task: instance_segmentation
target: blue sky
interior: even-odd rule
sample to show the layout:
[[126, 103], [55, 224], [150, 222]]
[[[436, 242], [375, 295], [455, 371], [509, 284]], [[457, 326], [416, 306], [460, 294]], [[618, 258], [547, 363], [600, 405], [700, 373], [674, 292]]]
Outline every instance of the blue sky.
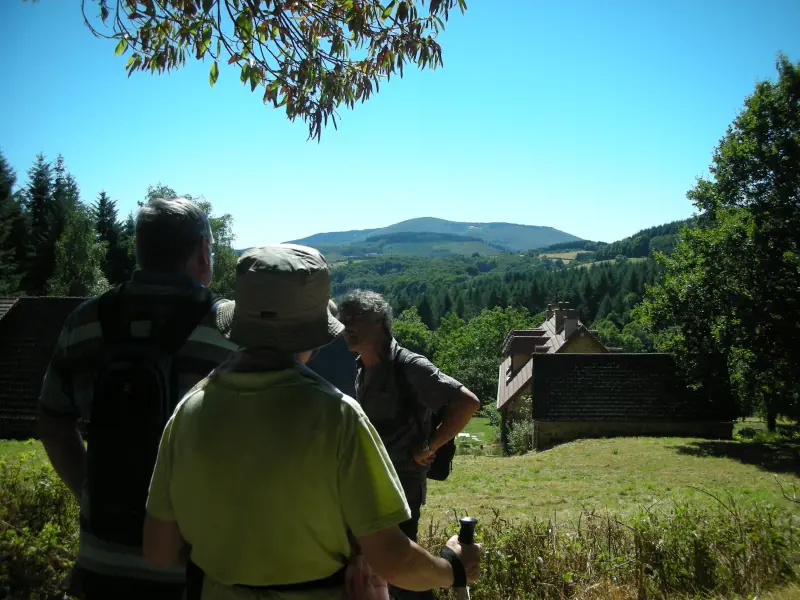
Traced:
[[217, 211], [233, 214], [238, 247], [283, 241], [319, 232], [384, 226], [408, 218], [430, 216], [463, 221], [502, 221], [551, 226], [585, 238], [612, 241], [648, 226], [690, 216], [693, 209], [684, 194], [707, 169], [713, 149], [758, 79], [773, 77], [777, 52], [800, 61], [800, 4], [797, 0], [607, 1], [470, 0], [466, 15], [454, 14], [442, 37], [445, 68], [427, 72], [407, 71], [354, 111], [343, 110], [339, 130], [325, 130], [321, 144], [307, 140], [307, 126], [261, 104], [261, 95], [240, 84], [237, 71], [224, 67], [213, 90], [208, 83], [208, 64], [193, 63], [168, 77], [137, 74], [129, 79], [124, 69], [126, 58], [114, 56], [114, 42], [94, 38], [83, 25], [79, 0], [0, 1], [0, 147], [24, 184], [26, 171], [40, 150], [53, 160], [61, 152], [81, 187], [83, 199], [91, 202], [103, 188], [117, 201], [123, 217], [143, 197], [148, 185], [162, 182], [182, 193], [203, 194]]

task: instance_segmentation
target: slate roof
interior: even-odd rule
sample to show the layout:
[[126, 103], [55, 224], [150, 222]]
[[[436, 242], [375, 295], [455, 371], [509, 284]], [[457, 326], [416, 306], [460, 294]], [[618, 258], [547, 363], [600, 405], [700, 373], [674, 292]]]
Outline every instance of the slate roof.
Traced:
[[[503, 353], [506, 357], [499, 367], [497, 397], [497, 408], [500, 409], [528, 387], [533, 375], [532, 361], [528, 360], [512, 372], [513, 355], [555, 354], [565, 351], [569, 342], [576, 339], [590, 337], [605, 351], [609, 351], [596, 336], [596, 332], [588, 329], [577, 317], [577, 312], [569, 308], [568, 303], [562, 303], [554, 310], [549, 306], [546, 320], [536, 329], [512, 330], [506, 336], [503, 346]], [[569, 318], [573, 324], [569, 329], [564, 325]]]
[[18, 298], [12, 298], [0, 297], [0, 319], [4, 318], [3, 317], [14, 305], [17, 302]]
[[68, 316], [85, 299], [62, 297], [21, 297], [16, 299], [0, 298], [0, 438], [28, 438], [33, 436], [38, 399], [43, 378], [62, 327]]

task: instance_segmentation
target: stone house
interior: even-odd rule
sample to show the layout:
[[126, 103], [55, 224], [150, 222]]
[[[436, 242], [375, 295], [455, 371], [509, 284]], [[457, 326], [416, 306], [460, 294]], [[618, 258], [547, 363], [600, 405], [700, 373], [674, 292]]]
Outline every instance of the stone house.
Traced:
[[707, 437], [731, 439], [733, 430], [734, 404], [727, 382], [715, 381], [705, 386], [706, 392], [689, 391], [679, 375], [672, 357], [665, 354], [625, 354], [604, 346], [593, 332], [580, 322], [575, 311], [563, 302], [556, 308], [548, 307], [545, 323], [533, 330], [512, 330], [506, 338], [503, 347], [504, 359], [500, 366], [498, 377], [497, 408], [505, 415], [504, 424], [520, 413], [524, 399], [531, 398], [533, 448], [544, 449], [558, 443], [580, 438], [638, 435]]

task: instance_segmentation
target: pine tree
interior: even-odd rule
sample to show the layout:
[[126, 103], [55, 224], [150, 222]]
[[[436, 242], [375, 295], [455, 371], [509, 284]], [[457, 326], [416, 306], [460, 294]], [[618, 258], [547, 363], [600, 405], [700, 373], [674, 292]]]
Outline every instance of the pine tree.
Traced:
[[601, 320], [608, 316], [613, 310], [613, 304], [610, 296], [606, 294], [600, 303], [596, 316], [596, 320]]
[[54, 252], [55, 244], [53, 223], [54, 219], [53, 200], [53, 175], [51, 165], [45, 159], [44, 155], [40, 153], [36, 158], [35, 163], [28, 172], [29, 180], [26, 190], [26, 207], [30, 217], [30, 230], [31, 252], [30, 260], [24, 283], [25, 291], [32, 295], [41, 295], [45, 293], [46, 283], [52, 274], [54, 267]]
[[133, 213], [129, 213], [127, 218], [121, 226], [120, 230], [119, 243], [121, 249], [120, 254], [120, 274], [118, 279], [110, 281], [113, 283], [120, 283], [130, 279], [136, 267], [135, 248], [135, 221]]
[[417, 311], [422, 322], [430, 329], [434, 329], [434, 315], [427, 294], [423, 296], [423, 297], [420, 303], [417, 307]]
[[60, 211], [65, 218], [75, 209], [78, 199], [76, 193], [77, 185], [75, 181], [67, 171], [63, 156], [59, 154], [53, 169], [53, 188], [52, 197], [56, 204], [56, 210]]
[[453, 310], [452, 302], [449, 294], [445, 293], [444, 299], [442, 304], [441, 317]]
[[116, 204], [105, 192], [101, 191], [93, 207], [93, 211], [98, 239], [106, 245], [106, 255], [103, 264], [103, 271], [107, 279], [114, 284], [124, 281], [129, 268], [127, 251], [121, 244], [121, 225], [118, 220]]
[[463, 318], [466, 311], [464, 299], [464, 295], [460, 293], [457, 300], [456, 305], [455, 312], [459, 318]]
[[0, 151], [0, 294], [10, 294], [18, 291], [21, 277], [20, 253], [17, 248], [20, 244], [16, 238], [19, 233], [20, 223], [23, 218], [20, 205], [14, 195], [14, 188], [16, 181], [16, 173]]

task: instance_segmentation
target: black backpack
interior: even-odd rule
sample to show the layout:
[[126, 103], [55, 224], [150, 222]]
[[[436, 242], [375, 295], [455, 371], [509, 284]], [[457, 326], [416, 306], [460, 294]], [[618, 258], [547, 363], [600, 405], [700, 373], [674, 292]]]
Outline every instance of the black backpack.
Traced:
[[[394, 372], [396, 381], [407, 408], [414, 415], [420, 434], [425, 442], [429, 442], [444, 419], [447, 407], [443, 407], [440, 411], [432, 412], [431, 429], [426, 433], [416, 405], [414, 401], [414, 394], [404, 372], [403, 363], [400, 359], [400, 352], [398, 352], [394, 361]], [[452, 438], [436, 451], [435, 457], [426, 475], [429, 480], [445, 481], [452, 471], [452, 463], [456, 450], [455, 442]]]
[[[122, 285], [100, 296], [98, 309], [103, 335], [102, 356], [95, 375], [90, 420], [87, 427], [88, 449], [87, 473], [88, 517], [83, 524], [93, 535], [105, 541], [132, 546], [141, 546], [146, 500], [163, 430], [180, 399], [174, 355], [183, 345], [202, 319], [212, 308], [212, 296], [208, 292], [203, 303], [188, 297], [158, 298], [148, 307], [145, 297], [131, 298], [122, 294]], [[131, 337], [132, 321], [151, 321], [152, 327], [148, 338]]]

